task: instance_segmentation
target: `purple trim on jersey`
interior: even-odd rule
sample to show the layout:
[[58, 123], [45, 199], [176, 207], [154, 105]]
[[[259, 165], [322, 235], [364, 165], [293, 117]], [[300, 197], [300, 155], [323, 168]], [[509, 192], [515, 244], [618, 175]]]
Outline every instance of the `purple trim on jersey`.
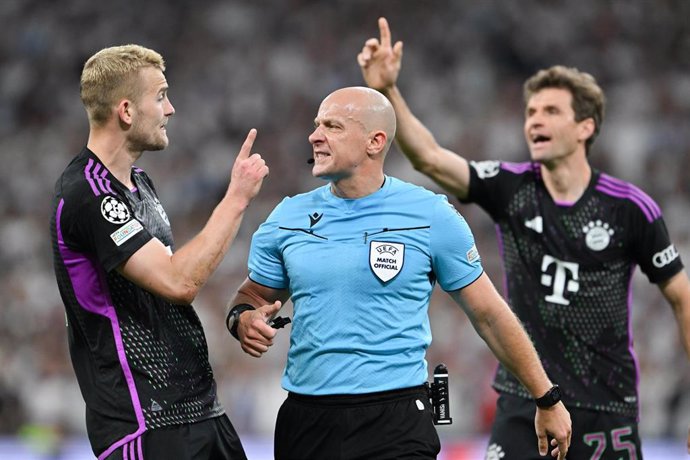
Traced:
[[87, 165], [84, 172], [85, 173], [85, 177], [91, 187], [92, 190], [97, 197], [101, 194], [91, 176], [91, 169], [94, 163], [93, 159], [89, 158]]
[[637, 265], [632, 265], [630, 272], [628, 291], [627, 307], [628, 311], [628, 333], [629, 337], [628, 348], [634, 363], [635, 373], [635, 392], [638, 399], [637, 405], [638, 409], [637, 421], [639, 422], [639, 395], [640, 373], [639, 361], [634, 350], [632, 315], [633, 295], [633, 276]]
[[137, 431], [116, 442], [99, 456], [99, 460], [106, 458], [117, 448], [138, 437], [146, 430], [145, 422], [141, 405], [130, 367], [125, 354], [119, 323], [116, 312], [106, 288], [105, 274], [102, 270], [98, 269], [95, 263], [83, 254], [69, 249], [63, 239], [61, 228], [61, 215], [64, 204], [64, 199], [60, 199], [56, 214], [56, 228], [58, 249], [74, 290], [75, 297], [82, 308], [93, 313], [104, 316], [110, 320], [118, 356], [130, 393], [138, 424]]
[[135, 186], [131, 188], [130, 191], [130, 192], [135, 193], [138, 191], [138, 188]]
[[636, 204], [642, 211], [647, 219], [650, 223], [661, 216], [661, 210], [654, 200], [641, 190], [633, 185], [602, 173], [595, 188], [601, 192], [615, 197], [628, 199]]
[[142, 438], [140, 435], [137, 439], [137, 449], [139, 456], [140, 460], [144, 460], [142, 445]]
[[133, 168], [134, 172], [139, 173], [145, 172], [143, 170], [137, 167], [132, 166], [134, 167]]
[[497, 223], [495, 226], [497, 236], [498, 248], [500, 259], [503, 266], [503, 275], [502, 279], [503, 285], [503, 290], [505, 297], [505, 299], [509, 299], [508, 285], [506, 269], [505, 265], [503, 237], [500, 227]]
[[517, 174], [522, 174], [526, 172], [530, 171], [534, 169], [533, 163], [529, 162], [516, 163], [512, 162], [501, 162], [500, 168], [505, 170]]
[[554, 200], [554, 202], [557, 206], [562, 207], [572, 207], [575, 203], [576, 202], [562, 201]]
[[105, 185], [106, 186], [101, 188], [103, 188], [113, 195], [116, 195], [111, 187], [111, 183], [110, 181], [106, 176], [108, 175], [109, 171], [105, 168], [103, 168], [103, 170], [100, 175], [100, 176], [103, 181]]

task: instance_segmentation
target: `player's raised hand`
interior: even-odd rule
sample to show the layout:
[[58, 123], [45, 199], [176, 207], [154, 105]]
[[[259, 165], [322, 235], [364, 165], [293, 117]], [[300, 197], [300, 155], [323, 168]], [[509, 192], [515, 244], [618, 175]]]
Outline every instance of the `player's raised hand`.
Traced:
[[228, 193], [244, 198], [249, 201], [259, 192], [264, 178], [268, 175], [269, 170], [263, 158], [257, 153], [250, 154], [257, 134], [257, 129], [251, 129], [248, 134], [235, 160], [232, 170], [230, 183]]
[[400, 40], [391, 46], [391, 34], [387, 20], [383, 17], [378, 20], [380, 35], [380, 39], [371, 38], [366, 41], [361, 51], [357, 57], [358, 64], [360, 65], [365, 82], [369, 87], [379, 90], [385, 90], [395, 85], [400, 71], [403, 51], [403, 44]]

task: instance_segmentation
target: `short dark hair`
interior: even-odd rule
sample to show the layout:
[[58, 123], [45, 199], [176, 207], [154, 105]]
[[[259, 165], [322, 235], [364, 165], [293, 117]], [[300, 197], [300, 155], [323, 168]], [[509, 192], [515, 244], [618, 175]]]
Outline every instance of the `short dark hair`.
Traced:
[[558, 65], [539, 71], [524, 83], [523, 92], [525, 103], [536, 93], [547, 88], [558, 88], [568, 90], [572, 96], [572, 107], [575, 114], [575, 120], [579, 122], [588, 118], [593, 118], [595, 125], [594, 133], [586, 140], [586, 152], [589, 153], [589, 149], [598, 135], [603, 121], [606, 101], [603, 91], [590, 73], [582, 72], [575, 68]]

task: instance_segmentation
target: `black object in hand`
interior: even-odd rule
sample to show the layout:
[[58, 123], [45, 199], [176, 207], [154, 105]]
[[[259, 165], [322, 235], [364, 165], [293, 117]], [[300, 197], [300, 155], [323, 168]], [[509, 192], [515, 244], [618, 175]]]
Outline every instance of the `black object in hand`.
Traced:
[[280, 317], [276, 317], [270, 321], [269, 322], [268, 324], [275, 329], [279, 329], [284, 327], [287, 324], [291, 322], [291, 319], [287, 317], [282, 317], [278, 316]]

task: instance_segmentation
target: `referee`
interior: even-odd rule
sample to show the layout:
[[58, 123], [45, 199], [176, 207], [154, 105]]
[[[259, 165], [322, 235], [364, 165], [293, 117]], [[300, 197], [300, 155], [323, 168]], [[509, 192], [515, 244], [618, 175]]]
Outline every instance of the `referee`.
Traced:
[[[383, 174], [384, 159], [395, 135], [396, 123], [393, 107], [382, 94], [368, 88], [354, 87], [337, 90], [324, 99], [315, 118], [315, 128], [309, 139], [313, 149], [313, 175], [328, 181], [327, 185], [282, 201], [253, 235], [248, 264], [250, 273], [231, 303], [227, 325], [246, 353], [258, 358], [271, 347], [276, 331], [266, 323], [289, 297], [293, 301], [294, 311], [289, 350], [281, 385], [290, 393], [279, 410], [275, 430], [275, 458], [279, 460], [327, 459], [332, 460], [379, 459], [434, 459], [441, 450], [424, 384], [428, 374], [425, 352], [431, 341], [427, 306], [436, 282], [464, 309], [476, 329], [502, 363], [515, 374], [535, 398], [550, 393], [551, 384], [528, 337], [485, 273], [471, 233], [463, 217], [441, 196]], [[564, 406], [554, 398], [537, 409], [535, 424], [541, 450], [546, 454], [548, 434], [555, 454], [563, 460], [570, 440], [570, 417]]]

